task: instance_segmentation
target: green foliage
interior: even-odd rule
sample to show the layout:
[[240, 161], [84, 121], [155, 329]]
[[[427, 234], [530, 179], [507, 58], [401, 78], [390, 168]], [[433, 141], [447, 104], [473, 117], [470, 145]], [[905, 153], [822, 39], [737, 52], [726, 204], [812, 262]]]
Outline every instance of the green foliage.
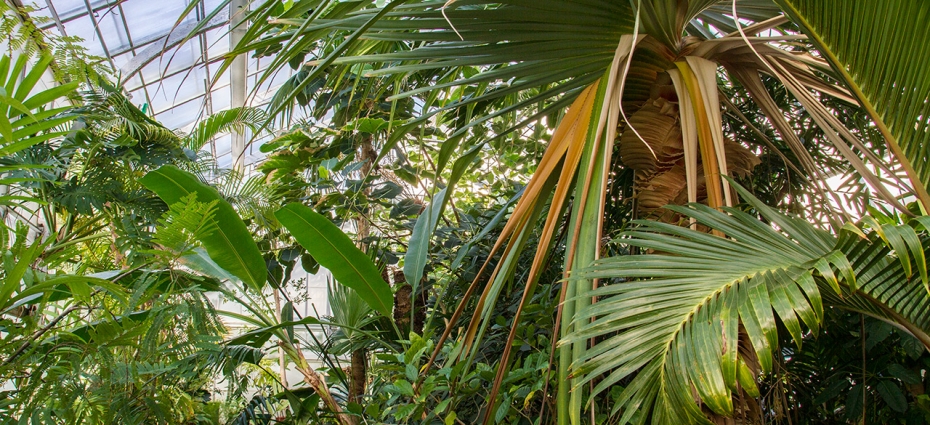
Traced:
[[[887, 193], [885, 180], [906, 189], [900, 160], [907, 158], [926, 184], [921, 131], [927, 109], [920, 64], [927, 56], [912, 48], [927, 7], [903, 0], [884, 3], [777, 1], [790, 15], [785, 21], [772, 1], [522, 1], [332, 2], [271, 0], [248, 11], [246, 38], [220, 67], [223, 72], [240, 52], [271, 61], [258, 86], [288, 65], [297, 71], [274, 96], [267, 111], [239, 107], [205, 118], [186, 136], [160, 125], [97, 73], [64, 37], [43, 39], [21, 9], [4, 8], [0, 29], [24, 57], [0, 59], [0, 184], [4, 185], [0, 303], [0, 422], [71, 423], [508, 423], [718, 423], [730, 420], [802, 423], [921, 423], [930, 411], [925, 390], [930, 327], [927, 261], [930, 219]], [[634, 148], [652, 147], [655, 132], [676, 139], [688, 107], [667, 72], [690, 59], [711, 63], [705, 95], [721, 98], [703, 111], [713, 116], [723, 108], [721, 142], [745, 155], [728, 173], [744, 175], [739, 196], [749, 204], [715, 210], [671, 195], [667, 210], [641, 207], [664, 187], [651, 174], [689, 166], [688, 154], [667, 146], [651, 153], [654, 170], [633, 167], [628, 131], [635, 130]], [[255, 176], [218, 168], [203, 147], [222, 132], [263, 133], [276, 121], [289, 123], [259, 149], [268, 155]], [[301, 315], [297, 263], [309, 272], [331, 271], [330, 316]], [[586, 134], [554, 137], [566, 106], [602, 75]], [[74, 83], [38, 91], [37, 80], [49, 70], [61, 81], [82, 81], [82, 97], [73, 96]], [[659, 132], [639, 113], [655, 105], [673, 127]], [[204, 292], [213, 291], [243, 310], [214, 312]], [[283, 386], [279, 360], [299, 371], [304, 383]], [[616, 54], [633, 33], [644, 37], [631, 56]], [[247, 323], [243, 331], [229, 335], [218, 314]], [[210, 400], [214, 382], [228, 383], [226, 401]], [[709, 196], [711, 173], [701, 175], [697, 201]], [[846, 202], [861, 221], [840, 227]], [[178, 24], [199, 6], [191, 1]], [[307, 119], [290, 121], [304, 107]], [[824, 176], [840, 176], [839, 189]]]
[[[918, 46], [930, 33], [922, 22], [930, 12], [927, 3], [916, 0], [895, 0], [876, 3], [852, 0], [827, 3], [801, 0], [777, 0], [784, 11], [796, 21], [801, 30], [810, 35], [838, 75], [850, 88], [878, 125], [897, 159], [907, 162], [908, 176], [923, 193], [918, 192], [926, 208], [925, 187], [930, 186], [930, 171], [925, 160], [929, 152], [927, 124], [924, 118], [928, 113], [928, 107], [924, 101], [930, 89], [930, 82], [919, 70], [930, 64], [930, 52]], [[848, 37], [853, 30], [858, 37]], [[878, 15], [889, 19], [876, 19]]]
[[242, 107], [238, 107], [218, 112], [197, 123], [196, 127], [183, 139], [182, 146], [193, 151], [198, 151], [206, 144], [220, 134], [234, 131], [242, 133], [248, 128], [254, 133], [258, 133], [266, 118], [265, 114], [261, 109]]
[[[719, 415], [734, 415], [733, 399], [743, 390], [753, 396], [756, 378], [774, 373], [773, 358], [778, 358], [779, 321], [800, 350], [804, 338], [803, 323], [816, 335], [822, 325], [825, 304], [861, 312], [904, 328], [926, 345], [928, 324], [918, 311], [925, 311], [929, 300], [921, 280], [910, 279], [914, 259], [925, 267], [924, 253], [930, 246], [930, 239], [906, 225], [876, 225], [870, 238], [854, 227], [837, 238], [799, 219], [787, 217], [767, 207], [740, 187], [741, 195], [762, 218], [778, 227], [778, 231], [739, 209], [725, 208], [723, 213], [701, 205], [669, 208], [729, 237], [725, 238], [677, 226], [644, 220], [617, 241], [655, 253], [604, 258], [581, 272], [581, 277], [611, 279], [612, 283], [590, 292], [601, 299], [576, 315], [580, 328], [565, 340], [601, 339], [574, 368], [574, 373], [585, 376], [583, 383], [608, 373], [593, 389], [594, 395], [633, 375], [614, 409], [622, 413], [621, 422], [643, 422], [650, 416], [636, 413], [650, 410], [653, 420], [700, 421], [705, 415], [692, 399], [691, 388], [695, 388], [703, 403]], [[751, 375], [739, 372], [747, 367]], [[926, 218], [915, 219], [914, 226]]]
[[824, 321], [828, 332], [805, 338], [804, 350], [796, 350], [789, 342], [783, 347], [791, 353], [785, 357], [782, 374], [783, 384], [776, 380], [760, 389], [769, 396], [763, 401], [777, 407], [770, 415], [775, 420], [812, 424], [859, 422], [865, 417], [866, 423], [920, 423], [926, 420], [927, 414], [925, 397], [922, 393], [928, 354], [920, 342], [907, 333], [884, 322], [841, 310], [827, 309]]
[[191, 193], [181, 198], [178, 202], [171, 205], [165, 214], [158, 222], [158, 226], [153, 238], [152, 242], [174, 252], [176, 256], [188, 255], [193, 248], [197, 246], [197, 241], [210, 236], [218, 229], [214, 216], [219, 200], [214, 200], [207, 203], [198, 202], [196, 193]]
[[389, 318], [393, 309], [393, 298], [391, 288], [382, 278], [377, 268], [365, 254], [337, 227], [327, 218], [304, 206], [297, 204], [290, 204], [276, 212], [276, 216], [283, 226], [289, 230], [294, 238], [324, 267], [329, 268], [337, 282], [355, 289], [362, 298], [376, 311]]
[[200, 239], [210, 256], [218, 265], [236, 276], [251, 289], [260, 290], [266, 280], [266, 267], [259, 251], [252, 238], [251, 234], [237, 214], [229, 204], [221, 200], [219, 193], [213, 188], [199, 181], [196, 177], [169, 164], [149, 173], [140, 180], [142, 184], [157, 194], [169, 205], [176, 203], [193, 194], [199, 202], [210, 203], [216, 207], [214, 218], [216, 231], [208, 235], [201, 235]]

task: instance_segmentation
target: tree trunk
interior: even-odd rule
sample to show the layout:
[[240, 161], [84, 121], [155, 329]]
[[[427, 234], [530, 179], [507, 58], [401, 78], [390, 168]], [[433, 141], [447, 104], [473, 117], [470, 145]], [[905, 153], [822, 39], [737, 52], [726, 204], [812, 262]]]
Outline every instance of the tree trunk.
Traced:
[[[360, 171], [362, 180], [366, 180], [369, 176], [374, 168], [374, 162], [377, 158], [377, 153], [374, 149], [370, 138], [365, 138], [359, 147], [359, 158], [363, 163]], [[367, 212], [363, 212], [357, 219], [357, 230], [358, 246], [362, 251], [367, 253], [367, 244], [364, 240], [370, 235], [370, 223], [368, 219]], [[367, 196], [371, 192], [370, 188], [365, 187], [362, 192]]]
[[[352, 352], [349, 374], [348, 402], [361, 403], [361, 399], [365, 392], [367, 380], [367, 349], [361, 348]], [[361, 179], [366, 180], [374, 167], [374, 162], [377, 158], [377, 152], [373, 149], [371, 138], [365, 138], [359, 147], [359, 158], [363, 163], [361, 170]], [[362, 212], [357, 218], [357, 244], [362, 251], [367, 253], [368, 247], [365, 240], [370, 234], [370, 224], [366, 212]], [[370, 189], [366, 187], [364, 191], [365, 195], [370, 195]]]
[[353, 351], [351, 356], [350, 377], [348, 397], [348, 402], [352, 402], [361, 404], [361, 397], [364, 395], [367, 382], [367, 350], [363, 348]]

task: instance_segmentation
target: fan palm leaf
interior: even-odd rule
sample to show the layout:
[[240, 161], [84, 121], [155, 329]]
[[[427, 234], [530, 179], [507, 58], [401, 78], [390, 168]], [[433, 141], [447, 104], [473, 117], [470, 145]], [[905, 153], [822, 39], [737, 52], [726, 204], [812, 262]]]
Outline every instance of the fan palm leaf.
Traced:
[[[631, 379], [613, 409], [621, 413], [621, 423], [643, 423], [651, 417], [653, 423], [708, 423], [699, 402], [715, 414], [730, 416], [740, 413], [733, 401], [734, 393], [743, 390], [753, 396], [759, 376], [773, 371], [773, 355], [778, 354], [778, 321], [800, 347], [807, 328], [816, 334], [822, 322], [824, 305], [845, 308], [871, 315], [908, 331], [930, 349], [930, 300], [926, 287], [926, 252], [930, 247], [930, 236], [916, 231], [927, 218], [915, 220], [914, 226], [871, 223], [867, 232], [848, 224], [838, 237], [797, 218], [788, 217], [764, 205], [740, 187], [740, 194], [769, 225], [739, 208], [716, 210], [700, 204], [668, 207], [727, 237], [644, 219], [618, 242], [648, 250], [648, 254], [606, 258], [578, 271], [576, 278], [611, 280], [585, 295], [598, 297], [599, 301], [581, 309], [575, 316], [576, 331], [563, 338], [563, 344], [597, 338], [598, 342], [573, 365], [573, 376], [581, 376], [580, 384], [605, 375], [594, 387], [594, 395], [625, 379]], [[749, 346], [739, 337], [742, 332], [748, 336]], [[758, 361], [759, 371], [748, 367]], [[643, 408], [648, 414], [634, 415]], [[917, 271], [921, 279], [910, 278]]]

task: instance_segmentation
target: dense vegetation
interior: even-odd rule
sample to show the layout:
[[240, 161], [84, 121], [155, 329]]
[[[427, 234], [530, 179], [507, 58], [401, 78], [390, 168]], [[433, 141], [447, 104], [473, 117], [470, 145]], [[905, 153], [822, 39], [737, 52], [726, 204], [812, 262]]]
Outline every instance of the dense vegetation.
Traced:
[[[2, 11], [10, 52], [0, 60], [0, 423], [468, 424], [930, 423], [930, 279], [928, 271], [930, 184], [930, 48], [930, 4], [917, 0], [607, 0], [269, 1], [251, 6], [246, 37], [226, 60], [244, 53], [272, 60], [259, 82], [288, 66], [296, 71], [265, 108], [232, 108], [201, 120], [188, 135], [164, 127], [124, 95], [117, 79], [68, 39], [36, 32], [26, 9]], [[218, 168], [207, 147], [218, 134], [246, 131], [271, 136], [260, 147], [268, 156], [250, 172]], [[307, 296], [293, 271], [330, 272], [330, 314], [303, 317], [294, 306]], [[248, 313], [219, 310], [207, 297], [217, 295]], [[243, 333], [227, 330], [224, 317], [248, 323]], [[288, 386], [283, 369], [297, 370], [303, 382]], [[45, 74], [58, 83], [47, 90], [38, 83]]]

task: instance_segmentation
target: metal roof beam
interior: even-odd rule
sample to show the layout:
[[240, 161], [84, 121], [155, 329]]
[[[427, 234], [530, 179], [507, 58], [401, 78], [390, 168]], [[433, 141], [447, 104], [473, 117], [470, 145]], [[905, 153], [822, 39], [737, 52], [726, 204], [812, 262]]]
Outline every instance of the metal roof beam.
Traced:
[[[193, 40], [188, 38], [193, 30], [201, 23], [194, 21], [179, 26], [166, 36], [159, 37], [158, 39], [131, 59], [121, 70], [123, 80], [127, 81], [144, 67], [161, 56], [164, 52], [176, 47], [184, 42]], [[220, 12], [205, 25], [196, 35], [224, 25], [229, 22], [229, 12], [226, 10]]]

